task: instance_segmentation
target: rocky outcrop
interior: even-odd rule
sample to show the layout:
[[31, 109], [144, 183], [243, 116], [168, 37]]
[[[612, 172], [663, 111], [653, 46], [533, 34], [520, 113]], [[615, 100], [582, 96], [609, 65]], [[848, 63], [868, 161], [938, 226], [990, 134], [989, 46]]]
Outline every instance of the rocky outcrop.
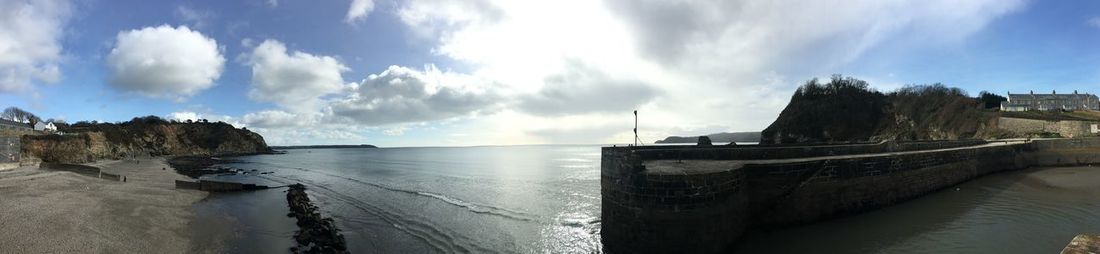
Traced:
[[287, 193], [287, 199], [290, 210], [288, 216], [295, 217], [299, 228], [294, 237], [299, 246], [290, 248], [293, 253], [348, 253], [345, 240], [343, 236], [336, 227], [332, 218], [323, 218], [319, 212], [317, 207], [313, 205], [305, 191], [305, 186], [301, 184], [294, 184], [289, 186]]
[[770, 126], [762, 132], [761, 144], [800, 143], [833, 143], [896, 140], [947, 140], [1002, 137], [1010, 134], [996, 128], [997, 112], [983, 110], [981, 105], [976, 99], [968, 97], [962, 90], [937, 84], [920, 86], [909, 86], [887, 94], [870, 89], [867, 83], [856, 79], [836, 76], [827, 83], [820, 83], [816, 80], [812, 80], [798, 89], [787, 106]]
[[266, 153], [271, 151], [262, 136], [247, 130], [239, 129], [224, 123], [166, 123], [147, 125], [127, 125], [121, 124], [101, 125], [71, 130], [71, 134], [61, 135], [26, 135], [22, 137], [22, 147], [21, 152], [22, 160], [29, 161], [76, 163], [92, 162], [101, 159], [120, 159], [129, 157], [150, 156], [199, 155], [233, 155]]
[[698, 138], [697, 145], [700, 146], [711, 146], [712, 144], [712, 143], [709, 137], [705, 136], [701, 136], [699, 137]]

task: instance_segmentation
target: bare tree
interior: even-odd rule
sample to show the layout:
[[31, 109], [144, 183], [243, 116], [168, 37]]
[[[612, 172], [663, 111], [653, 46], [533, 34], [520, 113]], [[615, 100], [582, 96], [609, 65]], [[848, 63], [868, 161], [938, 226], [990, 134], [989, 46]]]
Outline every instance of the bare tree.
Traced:
[[17, 107], [8, 107], [0, 114], [0, 118], [1, 118], [13, 121], [28, 123], [33, 126], [35, 124], [41, 121], [41, 118], [29, 112], [24, 110]]

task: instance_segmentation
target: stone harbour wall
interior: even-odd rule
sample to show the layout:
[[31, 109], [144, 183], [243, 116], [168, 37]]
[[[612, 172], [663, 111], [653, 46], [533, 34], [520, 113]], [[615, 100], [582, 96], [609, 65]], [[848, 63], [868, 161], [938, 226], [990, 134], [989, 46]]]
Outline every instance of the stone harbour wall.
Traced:
[[601, 174], [602, 198], [602, 236], [604, 241], [631, 243], [623, 245], [604, 245], [616, 252], [629, 253], [649, 252], [672, 253], [721, 252], [728, 246], [713, 243], [731, 242], [744, 231], [747, 217], [746, 197], [744, 177], [741, 170], [730, 170], [706, 174], [684, 175], [656, 174], [638, 174], [644, 169], [635, 156], [623, 151], [605, 148], [603, 152], [613, 158], [602, 161], [603, 170]]
[[[1036, 166], [1055, 166], [1100, 164], [1100, 138], [1034, 140], [1024, 143], [951, 149], [826, 159], [808, 158], [752, 163], [722, 171], [696, 174], [668, 174], [646, 173], [644, 163], [651, 158], [668, 159], [662, 156], [653, 156], [657, 149], [635, 149], [631, 147], [603, 148], [601, 170], [602, 224], [601, 234], [605, 250], [612, 253], [666, 253], [670, 252], [709, 253], [725, 252], [731, 249], [746, 229], [790, 226], [849, 215], [901, 202], [987, 174]], [[695, 148], [682, 145], [677, 153], [700, 152], [699, 159], [721, 152], [711, 148]], [[941, 146], [923, 143], [927, 149]]]
[[983, 147], [979, 148], [830, 160], [820, 160], [790, 163], [762, 164], [751, 164], [744, 166], [750, 191], [749, 204], [753, 224], [768, 227], [795, 225], [848, 215], [897, 203], [980, 176], [999, 171], [1021, 169], [1031, 165], [1033, 159], [1027, 156], [1031, 149], [1026, 143], [1017, 145]]

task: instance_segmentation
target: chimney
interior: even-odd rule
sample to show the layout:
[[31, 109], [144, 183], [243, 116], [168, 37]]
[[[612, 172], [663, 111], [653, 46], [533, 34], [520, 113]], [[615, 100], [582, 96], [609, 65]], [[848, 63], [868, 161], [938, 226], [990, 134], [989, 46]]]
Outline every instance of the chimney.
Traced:
[[1033, 90], [1029, 90], [1029, 94], [1034, 95], [1034, 94]]
[[1078, 93], [1078, 91], [1076, 90], [1074, 90], [1074, 95], [1077, 95]]
[[1056, 94], [1056, 91], [1054, 90], [1052, 90], [1052, 95]]

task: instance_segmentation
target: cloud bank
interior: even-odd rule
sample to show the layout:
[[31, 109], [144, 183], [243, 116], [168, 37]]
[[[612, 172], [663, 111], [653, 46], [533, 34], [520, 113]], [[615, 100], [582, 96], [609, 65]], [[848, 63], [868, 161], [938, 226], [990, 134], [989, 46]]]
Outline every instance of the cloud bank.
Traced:
[[359, 123], [372, 126], [399, 123], [420, 122], [446, 119], [486, 110], [501, 98], [480, 80], [464, 75], [441, 71], [433, 66], [427, 66], [423, 71], [397, 66], [391, 66], [380, 74], [373, 74], [356, 85], [350, 88], [350, 94], [333, 102], [331, 108], [334, 115]]

